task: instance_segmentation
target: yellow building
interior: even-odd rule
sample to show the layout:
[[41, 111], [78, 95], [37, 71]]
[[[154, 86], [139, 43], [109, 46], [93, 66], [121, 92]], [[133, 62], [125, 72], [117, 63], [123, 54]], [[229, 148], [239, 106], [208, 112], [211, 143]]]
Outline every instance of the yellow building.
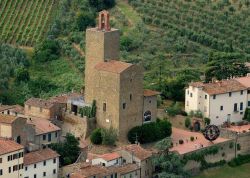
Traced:
[[0, 178], [23, 178], [23, 162], [24, 150], [23, 146], [11, 140], [0, 138]]
[[[97, 122], [97, 126], [107, 128], [113, 127], [117, 130], [120, 137], [126, 137], [128, 131], [135, 126], [142, 125], [144, 120], [143, 114], [144, 99], [143, 92], [144, 94], [143, 85], [143, 68], [137, 65], [123, 62], [118, 60], [119, 58], [119, 51], [120, 35], [119, 30], [110, 27], [109, 22], [109, 14], [106, 10], [99, 13], [99, 27], [87, 29], [86, 34], [86, 51], [85, 86], [85, 103], [91, 103], [96, 100], [97, 111], [96, 116]], [[155, 105], [151, 108], [154, 114], [157, 106]]]

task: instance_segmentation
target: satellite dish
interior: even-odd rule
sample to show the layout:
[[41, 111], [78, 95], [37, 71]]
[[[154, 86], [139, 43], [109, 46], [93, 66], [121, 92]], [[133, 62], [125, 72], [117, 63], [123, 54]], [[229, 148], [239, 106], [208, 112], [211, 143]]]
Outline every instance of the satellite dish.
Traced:
[[215, 125], [209, 125], [205, 127], [205, 131], [203, 133], [204, 136], [207, 140], [212, 141], [216, 140], [219, 136], [220, 135], [220, 131], [218, 127]]

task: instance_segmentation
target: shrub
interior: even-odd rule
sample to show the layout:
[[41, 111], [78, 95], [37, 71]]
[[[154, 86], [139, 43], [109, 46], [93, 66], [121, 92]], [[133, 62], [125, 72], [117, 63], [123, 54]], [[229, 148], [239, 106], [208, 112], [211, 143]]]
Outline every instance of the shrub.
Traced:
[[185, 127], [188, 128], [190, 127], [191, 123], [191, 119], [188, 117], [186, 117], [185, 122]]
[[210, 118], [205, 117], [204, 120], [205, 124], [208, 125], [212, 122], [211, 121]]
[[102, 129], [101, 136], [102, 134], [102, 144], [107, 145], [114, 146], [117, 140], [117, 132], [114, 128], [110, 127], [109, 129]]
[[229, 166], [234, 167], [247, 163], [250, 163], [250, 155], [249, 154], [247, 155], [239, 155], [237, 156], [239, 157], [235, 158], [228, 163]]
[[143, 144], [144, 143], [148, 143], [152, 142], [157, 141], [166, 137], [170, 136], [172, 132], [171, 123], [165, 120], [158, 120], [157, 122], [153, 122], [145, 124], [141, 126], [137, 126], [131, 129], [128, 134], [128, 140], [132, 143], [136, 143], [134, 142], [138, 141]]
[[167, 108], [167, 112], [169, 116], [174, 116], [180, 114], [181, 114], [182, 110], [181, 109], [180, 103], [178, 102], [173, 103], [170, 107]]
[[90, 139], [93, 144], [95, 144], [100, 145], [102, 142], [103, 141], [102, 136], [102, 131], [99, 127], [98, 129], [95, 129], [91, 134]]
[[199, 110], [195, 112], [194, 115], [194, 116], [198, 118], [202, 118], [203, 116], [202, 112]]
[[181, 138], [179, 141], [179, 144], [183, 144], [184, 142]]

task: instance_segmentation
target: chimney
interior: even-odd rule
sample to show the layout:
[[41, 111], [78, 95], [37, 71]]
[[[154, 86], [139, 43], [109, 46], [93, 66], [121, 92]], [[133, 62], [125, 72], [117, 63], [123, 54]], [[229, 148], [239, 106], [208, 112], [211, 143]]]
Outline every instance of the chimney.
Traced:
[[111, 30], [110, 25], [110, 19], [109, 12], [105, 10], [103, 12], [102, 10], [99, 14], [99, 19], [98, 30], [106, 31], [110, 31]]

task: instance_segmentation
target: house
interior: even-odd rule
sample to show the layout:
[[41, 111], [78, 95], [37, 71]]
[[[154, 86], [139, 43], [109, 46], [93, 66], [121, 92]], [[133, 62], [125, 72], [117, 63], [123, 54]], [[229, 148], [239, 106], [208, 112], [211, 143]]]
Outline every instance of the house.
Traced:
[[54, 143], [58, 143], [60, 140], [61, 130], [58, 126], [54, 125], [51, 121], [45, 119], [37, 118], [33, 118], [35, 117], [27, 119], [27, 124], [33, 126], [35, 129], [35, 133], [33, 143], [39, 147], [39, 149], [43, 148], [47, 148], [49, 144]]
[[0, 114], [11, 115], [16, 116], [20, 116], [21, 118], [24, 114], [24, 108], [22, 106], [18, 105], [4, 105], [0, 104]]
[[[155, 111], [157, 107], [155, 97], [150, 98], [144, 95], [143, 82], [143, 69], [141, 66], [129, 63], [123, 62], [119, 60], [119, 54], [120, 34], [119, 30], [110, 27], [110, 17], [108, 11], [103, 11], [99, 13], [99, 22], [98, 27], [86, 29], [86, 54], [85, 58], [86, 62], [85, 73], [85, 92], [84, 101], [90, 105], [95, 99], [97, 108], [96, 115], [97, 127], [106, 128], [112, 127], [117, 130], [120, 139], [126, 139], [127, 134], [130, 129], [136, 126], [142, 125], [145, 117], [147, 122], [155, 120]], [[151, 101], [151, 104], [145, 104]], [[157, 93], [155, 93], [150, 96], [153, 96]], [[144, 102], [146, 107], [144, 109]]]
[[153, 172], [152, 155], [153, 155], [152, 152], [143, 148], [139, 145], [135, 144], [131, 144], [120, 148], [117, 150], [117, 154], [118, 153], [122, 156], [123, 160], [124, 163], [131, 164], [131, 163], [135, 164], [139, 166], [141, 170], [141, 177], [144, 178], [152, 178]]
[[203, 114], [203, 116], [211, 119], [211, 124], [220, 125], [227, 121], [232, 122], [237, 122], [241, 121], [244, 115], [245, 110], [250, 104], [248, 95], [250, 93], [248, 89], [250, 85], [249, 86], [250, 81], [250, 77], [239, 77], [241, 78], [229, 79], [231, 80], [214, 81], [210, 83], [197, 82], [193, 82], [189, 84], [185, 91], [185, 111], [189, 113], [189, 112], [194, 111], [194, 112], [199, 111]]
[[33, 141], [34, 130], [32, 126], [27, 125], [27, 119], [22, 117], [17, 116], [0, 114], [0, 137], [5, 138], [13, 139], [13, 140], [22, 145], [26, 147], [27, 143]]
[[59, 164], [59, 156], [56, 152], [52, 150], [47, 148], [48, 149], [45, 149], [29, 153], [25, 154], [24, 157], [24, 169], [23, 178], [34, 178], [32, 177], [40, 178], [44, 177], [49, 178], [58, 178]]
[[51, 119], [60, 118], [61, 116], [64, 105], [53, 100], [46, 100], [38, 98], [31, 98], [25, 102], [24, 110], [24, 114], [27, 116], [32, 117], [36, 117], [46, 119]]
[[12, 140], [0, 138], [0, 178], [23, 178], [23, 164], [24, 148], [23, 146], [19, 144]]
[[108, 153], [101, 155], [100, 154], [97, 158], [93, 159], [92, 160], [92, 165], [101, 165], [105, 167], [116, 166], [121, 165], [122, 163], [122, 158], [118, 153], [114, 152], [112, 153]]

